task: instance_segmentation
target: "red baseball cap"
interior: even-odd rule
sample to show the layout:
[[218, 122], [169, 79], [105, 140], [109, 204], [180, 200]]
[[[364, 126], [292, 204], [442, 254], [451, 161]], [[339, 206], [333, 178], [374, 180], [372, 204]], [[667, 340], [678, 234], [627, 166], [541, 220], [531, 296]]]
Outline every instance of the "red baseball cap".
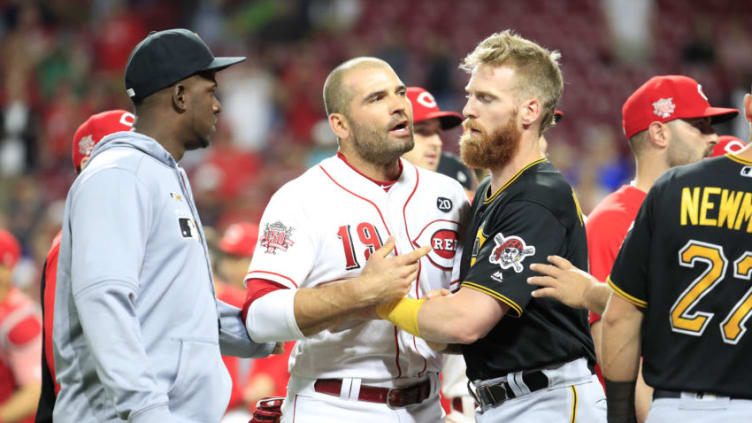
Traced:
[[723, 135], [719, 137], [719, 142], [715, 145], [712, 153], [710, 157], [715, 157], [724, 155], [730, 153], [736, 153], [743, 149], [747, 144], [742, 140], [736, 137], [728, 135]]
[[73, 138], [72, 153], [72, 159], [75, 170], [79, 171], [83, 158], [90, 156], [94, 147], [101, 139], [110, 134], [122, 131], [130, 131], [135, 121], [135, 116], [124, 110], [112, 110], [93, 115], [77, 128]]
[[459, 113], [444, 111], [440, 110], [434, 98], [429, 92], [422, 88], [418, 87], [407, 87], [407, 96], [412, 105], [413, 111], [413, 122], [419, 122], [434, 118], [438, 118], [441, 124], [442, 130], [450, 129], [460, 125], [464, 119]]
[[228, 254], [245, 257], [252, 257], [258, 237], [259, 229], [257, 225], [244, 222], [231, 224], [225, 231], [218, 245], [220, 250]]
[[21, 248], [19, 243], [15, 237], [8, 231], [0, 229], [0, 265], [7, 267], [12, 269], [21, 257]]
[[666, 122], [678, 119], [687, 119], [705, 117], [711, 117], [713, 125], [733, 118], [740, 112], [736, 109], [711, 107], [707, 98], [698, 82], [691, 78], [679, 75], [654, 76], [637, 89], [625, 102], [622, 109], [623, 127], [626, 136], [629, 140], [637, 133], [647, 129], [653, 121]]
[[563, 111], [556, 109], [554, 113], [554, 124], [556, 124], [562, 119], [564, 115]]

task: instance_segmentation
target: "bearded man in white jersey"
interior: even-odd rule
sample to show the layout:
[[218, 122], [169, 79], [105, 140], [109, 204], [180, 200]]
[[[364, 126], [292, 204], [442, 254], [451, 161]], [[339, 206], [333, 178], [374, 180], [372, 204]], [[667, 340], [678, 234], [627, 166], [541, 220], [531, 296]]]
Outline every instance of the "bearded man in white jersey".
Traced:
[[443, 422], [437, 376], [442, 364], [441, 355], [421, 340], [376, 317], [375, 306], [399, 299], [404, 292], [411, 298], [424, 299], [429, 292], [456, 285], [460, 250], [458, 237], [460, 222], [469, 207], [462, 187], [451, 178], [413, 166], [399, 157], [413, 147], [412, 112], [404, 84], [387, 63], [377, 58], [361, 57], [344, 62], [331, 72], [324, 85], [324, 101], [330, 126], [339, 141], [339, 152], [282, 187], [271, 199], [261, 220], [259, 242], [247, 276], [246, 323], [253, 340], [298, 340], [290, 361], [291, 375], [281, 421], [416, 422]]

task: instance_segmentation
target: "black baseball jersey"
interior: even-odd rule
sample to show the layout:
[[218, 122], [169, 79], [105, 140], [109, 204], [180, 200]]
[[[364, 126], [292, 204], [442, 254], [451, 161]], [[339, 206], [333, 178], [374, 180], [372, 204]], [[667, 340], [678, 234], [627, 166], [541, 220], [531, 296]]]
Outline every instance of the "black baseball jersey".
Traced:
[[608, 281], [615, 293], [645, 311], [642, 332], [643, 375], [648, 385], [665, 390], [704, 392], [752, 398], [752, 360], [752, 335], [746, 332], [752, 310], [752, 162], [746, 162], [735, 156], [727, 155], [672, 169], [660, 177], [649, 192], [619, 253]]
[[539, 368], [546, 365], [586, 357], [592, 365], [595, 361], [594, 348], [590, 334], [586, 310], [570, 308], [557, 300], [532, 298], [530, 293], [538, 287], [526, 283], [527, 278], [536, 274], [529, 269], [530, 263], [546, 263], [549, 255], [556, 254], [569, 259], [576, 267], [587, 269], [587, 246], [581, 211], [572, 188], [550, 162], [540, 159], [528, 165], [495, 193], [490, 194], [490, 180], [484, 181], [478, 189], [473, 205], [473, 215], [464, 244], [460, 275], [462, 287], [480, 291], [510, 306], [509, 311], [490, 332], [486, 337], [462, 348], [470, 380], [495, 378], [512, 371]]

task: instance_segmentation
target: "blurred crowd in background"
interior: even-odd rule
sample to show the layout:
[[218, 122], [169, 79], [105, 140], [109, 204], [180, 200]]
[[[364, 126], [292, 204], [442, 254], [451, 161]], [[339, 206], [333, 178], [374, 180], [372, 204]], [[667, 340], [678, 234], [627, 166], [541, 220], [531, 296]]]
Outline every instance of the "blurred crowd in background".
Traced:
[[[735, 0], [480, 0], [466, 2], [451, 0], [44, 0], [0, 0], [0, 224], [20, 239], [24, 258], [15, 273], [16, 283], [37, 299], [40, 268], [51, 241], [59, 229], [66, 193], [75, 176], [70, 157], [74, 130], [93, 113], [116, 108], [133, 109], [124, 92], [123, 71], [130, 51], [149, 31], [184, 26], [197, 32], [217, 55], [245, 55], [249, 60], [222, 73], [218, 82], [223, 111], [210, 149], [188, 153], [181, 163], [189, 173], [203, 223], [221, 232], [236, 221], [258, 222], [267, 200], [278, 187], [336, 150], [336, 141], [327, 124], [321, 98], [322, 83], [332, 67], [353, 56], [372, 55], [388, 60], [407, 85], [421, 85], [433, 93], [442, 109], [461, 112], [467, 75], [457, 67], [464, 54], [489, 34], [509, 27], [549, 48], [561, 50], [565, 87], [560, 105], [565, 118], [547, 134], [550, 158], [575, 187], [586, 214], [604, 195], [632, 179], [633, 165], [621, 127], [621, 107], [628, 94], [655, 74], [685, 74], [698, 80], [713, 104], [739, 108], [752, 79], [752, 2]], [[718, 129], [746, 140], [749, 136], [742, 117]], [[444, 150], [456, 153], [459, 128], [444, 134]]]

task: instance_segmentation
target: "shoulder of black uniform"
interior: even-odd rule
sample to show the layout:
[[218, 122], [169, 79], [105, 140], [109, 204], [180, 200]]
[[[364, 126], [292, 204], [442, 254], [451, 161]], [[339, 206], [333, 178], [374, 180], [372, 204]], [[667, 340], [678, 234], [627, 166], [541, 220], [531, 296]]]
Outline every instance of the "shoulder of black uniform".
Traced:
[[728, 164], [729, 159], [724, 156], [703, 159], [698, 162], [674, 167], [666, 171], [658, 178], [654, 184], [654, 187], [660, 187], [669, 186], [674, 183], [685, 179], [686, 178], [696, 178], [704, 173], [712, 172], [720, 166], [724, 166]]
[[565, 199], [570, 202], [572, 194], [572, 187], [560, 172], [548, 161], [543, 161], [523, 173], [518, 180], [517, 193], [522, 200], [528, 200], [538, 202], [544, 205], [552, 203], [555, 204]]

